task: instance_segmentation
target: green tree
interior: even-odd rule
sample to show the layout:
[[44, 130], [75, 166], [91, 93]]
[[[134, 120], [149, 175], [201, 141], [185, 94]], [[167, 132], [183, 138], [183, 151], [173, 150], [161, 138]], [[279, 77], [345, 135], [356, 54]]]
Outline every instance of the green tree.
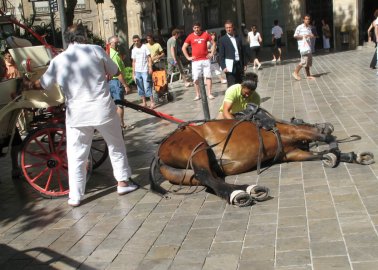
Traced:
[[[121, 53], [126, 55], [127, 56], [131, 55], [130, 54], [128, 46], [128, 32], [127, 13], [127, 9], [126, 11], [127, 4], [127, 0], [111, 0], [112, 4], [113, 4], [117, 21], [116, 22], [116, 34], [119, 38], [121, 42], [120, 51]], [[127, 65], [130, 65], [129, 60], [130, 57], [126, 57], [125, 61]]]
[[67, 4], [65, 11], [66, 18], [66, 22], [67, 26], [71, 26], [73, 24], [74, 18], [74, 11], [77, 4], [77, 0], [66, 0], [66, 6]]

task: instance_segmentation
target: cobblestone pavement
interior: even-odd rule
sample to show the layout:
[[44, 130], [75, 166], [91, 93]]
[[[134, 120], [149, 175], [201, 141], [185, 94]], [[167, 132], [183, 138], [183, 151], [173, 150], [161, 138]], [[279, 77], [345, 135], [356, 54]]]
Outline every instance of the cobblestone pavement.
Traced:
[[[148, 172], [151, 159], [157, 147], [157, 142], [175, 128], [175, 124], [126, 108], [127, 123], [135, 125], [135, 129], [128, 131], [125, 138], [134, 179], [143, 187], [137, 191], [124, 196], [117, 196], [109, 160], [95, 171], [88, 185], [86, 198], [81, 206], [73, 209], [67, 205], [67, 199], [44, 199], [30, 190], [24, 182], [11, 180], [9, 157], [0, 159], [0, 269], [178, 269], [202, 269], [211, 270], [220, 269], [305, 270], [349, 269], [360, 270], [377, 269], [378, 261], [378, 165], [363, 166], [352, 164], [341, 164], [335, 169], [324, 168], [320, 161], [275, 165], [258, 176], [255, 171], [226, 178], [228, 182], [258, 184], [270, 187], [273, 199], [245, 208], [237, 208], [200, 189], [189, 195], [171, 194], [171, 199], [164, 199], [149, 191]], [[363, 139], [339, 145], [343, 151], [371, 151], [378, 156], [378, 75], [368, 67], [373, 51], [372, 47], [364, 47], [360, 50], [341, 52], [315, 56], [312, 71], [317, 77], [315, 81], [303, 79], [299, 82], [294, 80], [291, 75], [298, 59], [288, 60], [277, 66], [266, 62], [260, 71], [258, 91], [263, 99], [262, 106], [278, 118], [288, 119], [294, 116], [309, 122], [331, 122], [335, 127], [335, 133], [340, 139], [357, 133]], [[203, 118], [201, 102], [195, 102], [193, 87], [187, 89], [177, 82], [171, 91], [175, 97], [175, 102], [162, 104], [156, 109], [181, 119], [188, 120]], [[209, 101], [211, 116], [215, 117], [226, 88], [223, 84], [214, 83], [215, 99]], [[129, 101], [140, 102], [134, 92], [126, 97]]]

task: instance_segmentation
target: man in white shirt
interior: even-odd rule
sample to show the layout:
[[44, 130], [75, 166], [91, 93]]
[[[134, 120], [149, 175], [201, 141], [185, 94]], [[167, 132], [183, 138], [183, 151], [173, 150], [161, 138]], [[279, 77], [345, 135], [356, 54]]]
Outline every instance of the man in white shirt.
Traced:
[[[282, 38], [283, 32], [282, 28], [278, 25], [278, 20], [274, 20], [274, 26], [272, 29], [272, 42], [274, 46], [273, 51], [273, 57], [272, 62], [276, 62], [276, 61], [280, 62], [281, 60], [281, 56], [282, 50], [281, 52], [282, 42]], [[278, 53], [276, 57], [276, 55], [275, 53], [276, 49]]]
[[93, 135], [95, 129], [101, 133], [108, 146], [110, 159], [112, 164], [114, 177], [118, 182], [117, 191], [120, 196], [138, 188], [127, 180], [131, 177], [131, 170], [129, 166], [122, 134], [120, 118], [116, 115], [116, 107], [111, 97], [106, 74], [116, 76], [120, 74], [117, 66], [100, 46], [85, 44], [87, 40], [86, 29], [81, 25], [72, 25], [64, 32], [64, 38], [69, 45], [66, 50], [51, 60], [49, 67], [38, 81], [26, 83], [29, 89], [52, 89], [57, 83], [63, 91], [66, 101], [66, 146], [68, 163], [69, 185], [69, 197], [68, 204], [74, 207], [79, 206], [84, 196], [87, 172], [86, 168]]
[[141, 39], [138, 35], [134, 35], [133, 38], [134, 47], [133, 47], [131, 55], [132, 61], [133, 76], [137, 86], [138, 94], [142, 99], [142, 106], [147, 106], [146, 102], [146, 98], [150, 98], [150, 109], [154, 109], [155, 107], [152, 90], [152, 61], [150, 52], [146, 45], [141, 43]]
[[292, 75], [297, 80], [301, 80], [299, 73], [302, 67], [306, 67], [305, 68], [307, 79], [315, 79], [310, 72], [310, 68], [312, 65], [312, 61], [311, 42], [311, 38], [314, 38], [311, 28], [310, 21], [311, 20], [309, 15], [305, 15], [303, 19], [303, 24], [299, 25], [296, 29], [294, 34], [294, 38], [298, 40], [298, 49], [301, 55], [301, 60], [295, 69]]

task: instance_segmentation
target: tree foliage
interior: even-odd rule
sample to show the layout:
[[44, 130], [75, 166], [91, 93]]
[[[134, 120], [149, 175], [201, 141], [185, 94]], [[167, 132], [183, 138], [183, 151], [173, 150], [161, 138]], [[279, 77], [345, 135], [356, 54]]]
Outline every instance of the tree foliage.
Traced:
[[77, 4], [77, 0], [66, 0], [67, 8], [66, 6], [65, 12], [66, 18], [66, 22], [67, 26], [71, 26], [73, 24], [74, 18], [74, 11]]

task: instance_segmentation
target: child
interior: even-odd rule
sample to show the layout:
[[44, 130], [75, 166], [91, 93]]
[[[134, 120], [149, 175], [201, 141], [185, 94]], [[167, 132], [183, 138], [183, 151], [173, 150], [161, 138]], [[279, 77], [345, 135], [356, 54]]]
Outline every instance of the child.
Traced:
[[5, 51], [4, 54], [4, 59], [7, 71], [5, 77], [8, 79], [17, 78], [21, 77], [21, 74], [18, 69], [11, 55], [8, 51]]

